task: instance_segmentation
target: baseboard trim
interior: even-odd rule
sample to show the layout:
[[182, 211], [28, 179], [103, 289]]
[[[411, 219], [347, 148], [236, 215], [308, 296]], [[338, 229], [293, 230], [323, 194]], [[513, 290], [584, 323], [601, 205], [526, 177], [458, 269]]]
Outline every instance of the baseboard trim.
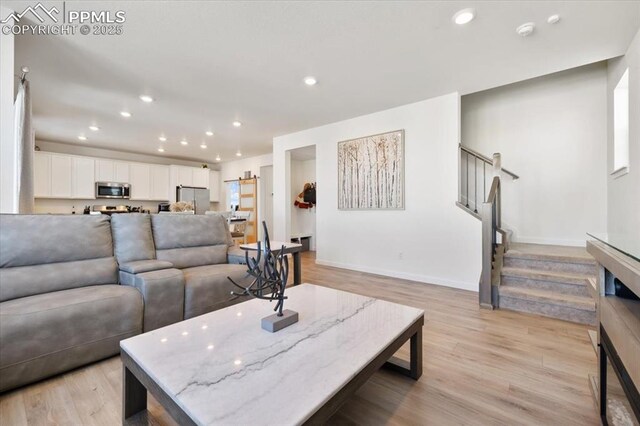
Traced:
[[419, 274], [408, 273], [377, 268], [373, 268], [359, 265], [316, 259], [316, 264], [326, 266], [344, 269], [396, 278], [419, 282], [420, 283], [430, 284], [465, 290], [474, 292], [478, 292], [478, 283], [473, 283], [457, 281], [436, 277]]

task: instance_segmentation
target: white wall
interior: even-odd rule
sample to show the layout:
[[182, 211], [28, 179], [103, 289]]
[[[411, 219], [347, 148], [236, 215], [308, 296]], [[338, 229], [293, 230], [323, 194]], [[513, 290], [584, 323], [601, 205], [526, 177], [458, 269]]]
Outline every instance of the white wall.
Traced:
[[[481, 266], [481, 227], [479, 221], [455, 206], [458, 186], [458, 174], [457, 145], [459, 140], [460, 100], [458, 93], [455, 93], [280, 137], [274, 138], [274, 234], [277, 239], [287, 238], [292, 231], [286, 217], [291, 208], [287, 200], [290, 186], [289, 150], [316, 144], [317, 218], [316, 263], [443, 285], [477, 290]], [[342, 211], [337, 209], [337, 142], [344, 140], [400, 129], [405, 129], [405, 186], [406, 210], [364, 211]]]
[[586, 231], [604, 231], [607, 223], [606, 146], [607, 119], [606, 112], [606, 64], [598, 63], [462, 97], [462, 144], [490, 157], [495, 152], [502, 153], [502, 166], [519, 175], [521, 179], [514, 181], [507, 177], [503, 178], [503, 225], [514, 231], [514, 241], [550, 244], [585, 245]]
[[[640, 235], [640, 30], [634, 38], [625, 56], [610, 60], [608, 64], [608, 76], [607, 80], [608, 106], [607, 165], [608, 201], [608, 218], [607, 231], [611, 233], [622, 234], [639, 239]], [[628, 67], [629, 69], [629, 114], [630, 118], [629, 139], [629, 173], [616, 177], [609, 175], [613, 170], [613, 91], [621, 76]]]
[[304, 234], [311, 235], [310, 246], [310, 250], [315, 251], [316, 227], [316, 208], [304, 209], [295, 206], [293, 202], [302, 191], [305, 183], [312, 183], [316, 181], [316, 159], [301, 161], [291, 160], [291, 197], [292, 201], [290, 205], [291, 213], [291, 235]]
[[[0, 33], [0, 213], [17, 213], [16, 192], [16, 150], [14, 136], [14, 38], [13, 34], [5, 35]], [[13, 11], [4, 7], [0, 7], [0, 16], [6, 17]]]

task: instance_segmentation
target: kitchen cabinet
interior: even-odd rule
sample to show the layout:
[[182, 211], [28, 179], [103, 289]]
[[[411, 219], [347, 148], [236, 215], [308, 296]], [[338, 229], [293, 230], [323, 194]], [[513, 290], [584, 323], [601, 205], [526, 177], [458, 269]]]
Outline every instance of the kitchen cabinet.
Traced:
[[192, 186], [196, 187], [209, 188], [209, 178], [210, 170], [206, 168], [192, 168], [193, 177], [192, 182], [193, 182]]
[[121, 161], [117, 161], [105, 159], [97, 159], [95, 162], [95, 182], [108, 182], [129, 183], [129, 163]]
[[193, 172], [191, 167], [177, 166], [177, 186], [193, 186]]
[[170, 185], [169, 172], [169, 166], [157, 165], [150, 165], [150, 200], [165, 201], [169, 200]]
[[34, 156], [34, 188], [35, 198], [86, 199], [95, 199], [95, 182], [112, 182], [129, 183], [131, 187], [131, 200], [175, 201], [177, 185], [211, 188], [210, 198], [213, 202], [219, 199], [220, 182], [219, 172], [195, 167], [171, 165], [173, 166], [122, 161], [38, 151]]
[[51, 183], [51, 191], [49, 195], [50, 198], [72, 198], [72, 157], [63, 155], [53, 154], [51, 156], [51, 171], [50, 175]]
[[210, 202], [220, 202], [220, 171], [211, 170], [209, 176], [209, 180]]
[[85, 157], [36, 152], [34, 156], [34, 198], [84, 199], [95, 199], [94, 183], [95, 167], [94, 159]]
[[71, 198], [78, 199], [95, 199], [95, 187], [93, 179], [95, 174], [95, 162], [93, 158], [79, 157], [71, 157], [72, 171], [72, 191]]
[[129, 182], [131, 186], [130, 200], [146, 200], [150, 199], [151, 191], [150, 168], [150, 164], [133, 163], [129, 163]]
[[51, 155], [43, 152], [35, 152], [34, 159], [34, 194], [35, 198], [41, 198], [50, 197], [51, 193]]
[[170, 168], [170, 186], [169, 201], [174, 202], [176, 201], [176, 187], [181, 186], [188, 186], [208, 188], [210, 187], [209, 182], [210, 175], [209, 174], [210, 170], [208, 169], [185, 166], [172, 165]]

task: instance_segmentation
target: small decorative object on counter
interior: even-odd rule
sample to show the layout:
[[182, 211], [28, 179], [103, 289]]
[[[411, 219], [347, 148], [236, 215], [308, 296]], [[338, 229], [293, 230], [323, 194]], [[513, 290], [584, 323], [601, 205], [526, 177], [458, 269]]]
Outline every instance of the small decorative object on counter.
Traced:
[[285, 291], [288, 275], [288, 263], [285, 252], [285, 246], [281, 247], [277, 254], [272, 253], [266, 223], [263, 220], [264, 238], [264, 251], [259, 240], [257, 244], [257, 258], [250, 257], [248, 250], [245, 254], [245, 259], [248, 266], [248, 274], [254, 278], [248, 287], [239, 286], [232, 278], [226, 277], [237, 287], [243, 291], [238, 293], [232, 291], [232, 300], [245, 295], [261, 299], [277, 302], [274, 308], [275, 313], [262, 319], [261, 323], [262, 328], [270, 332], [276, 332], [288, 326], [298, 322], [298, 313], [290, 310], [284, 310]]

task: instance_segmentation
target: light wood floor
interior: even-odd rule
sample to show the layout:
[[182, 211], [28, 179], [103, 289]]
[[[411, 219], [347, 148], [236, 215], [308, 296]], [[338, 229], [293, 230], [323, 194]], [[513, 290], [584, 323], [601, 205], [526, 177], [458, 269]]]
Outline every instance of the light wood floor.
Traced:
[[[391, 372], [380, 371], [351, 398], [331, 420], [330, 424], [351, 425], [401, 424], [406, 425], [488, 425], [492, 424], [583, 425], [599, 424], [588, 386], [587, 375], [596, 372], [596, 358], [584, 326], [551, 319], [504, 311], [479, 310], [476, 293], [315, 265], [313, 254], [303, 256], [303, 280], [424, 309], [426, 322], [423, 333], [424, 373], [417, 382]], [[121, 364], [118, 356], [0, 396], [0, 425], [120, 425], [121, 397]], [[149, 411], [135, 419], [136, 424], [170, 425], [176, 424], [151, 397]]]

